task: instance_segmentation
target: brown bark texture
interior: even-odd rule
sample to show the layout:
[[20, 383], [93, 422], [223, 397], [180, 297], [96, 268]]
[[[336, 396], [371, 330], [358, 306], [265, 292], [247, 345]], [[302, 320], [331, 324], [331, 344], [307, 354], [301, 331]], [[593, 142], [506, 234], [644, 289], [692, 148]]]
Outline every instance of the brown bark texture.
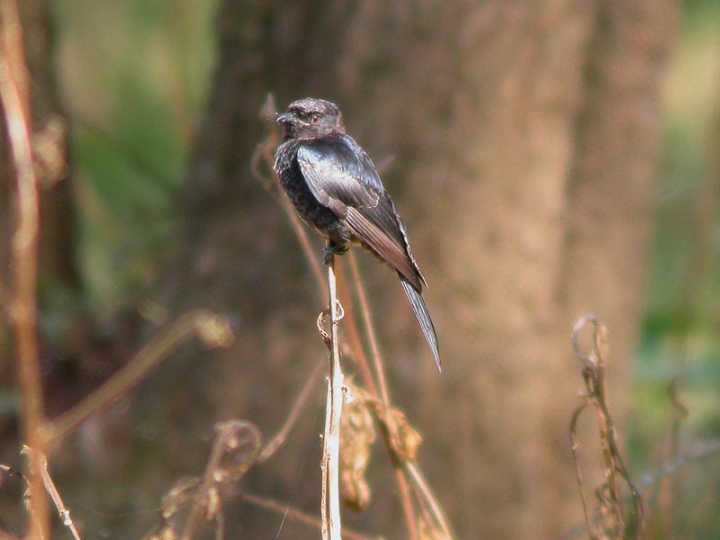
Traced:
[[[197, 134], [185, 190], [187, 217], [186, 246], [163, 300], [180, 309], [201, 303], [235, 314], [239, 344], [212, 365], [188, 361], [181, 367], [201, 381], [193, 401], [214, 408], [218, 417], [243, 416], [269, 430], [283, 419], [284, 407], [310, 367], [326, 354], [313, 326], [319, 306], [309, 271], [279, 208], [249, 174], [249, 159], [262, 130], [257, 112], [267, 91], [274, 91], [281, 108], [291, 99], [311, 95], [338, 101], [350, 131], [377, 161], [395, 158], [383, 178], [406, 219], [417, 257], [429, 281], [428, 300], [439, 331], [446, 372], [438, 377], [393, 274], [364, 256], [395, 397], [425, 438], [420, 459], [460, 538], [552, 538], [582, 521], [568, 445], [567, 424], [580, 387], [579, 367], [570, 353], [569, 334], [575, 318], [591, 310], [610, 326], [610, 383], [613, 408], [621, 423], [627, 408], [629, 366], [641, 308], [648, 236], [653, 210], [653, 182], [660, 131], [660, 84], [674, 32], [677, 4], [671, 0], [507, 2], [292, 2], [258, 3], [229, 0], [222, 2], [217, 21], [218, 57], [208, 110]], [[319, 408], [313, 412], [274, 464], [251, 477], [250, 482], [312, 511], [317, 500]], [[371, 522], [391, 538], [403, 535], [393, 497], [389, 470], [378, 454], [374, 483], [376, 501], [365, 517], [349, 518], [348, 524]], [[248, 537], [264, 537], [276, 525], [250, 507], [236, 516]], [[288, 537], [313, 537], [314, 533], [299, 529]]]

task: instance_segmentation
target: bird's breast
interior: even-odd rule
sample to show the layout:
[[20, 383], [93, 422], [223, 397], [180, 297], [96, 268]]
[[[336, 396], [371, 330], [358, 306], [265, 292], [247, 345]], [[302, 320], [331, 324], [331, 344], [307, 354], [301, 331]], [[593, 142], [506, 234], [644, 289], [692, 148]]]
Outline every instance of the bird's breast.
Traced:
[[275, 166], [281, 185], [301, 218], [325, 235], [330, 235], [340, 224], [338, 217], [328, 208], [319, 203], [310, 189], [301, 171], [296, 158], [298, 145], [292, 141], [283, 144], [278, 150]]

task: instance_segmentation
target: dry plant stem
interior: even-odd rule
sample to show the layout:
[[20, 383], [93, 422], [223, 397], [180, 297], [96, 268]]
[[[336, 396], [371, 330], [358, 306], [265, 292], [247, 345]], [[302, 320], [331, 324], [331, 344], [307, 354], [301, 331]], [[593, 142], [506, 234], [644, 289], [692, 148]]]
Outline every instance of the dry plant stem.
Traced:
[[[344, 311], [343, 321], [345, 330], [344, 334], [346, 338], [364, 385], [369, 392], [377, 399], [379, 395], [379, 391], [371, 370], [369, 361], [366, 354], [364, 346], [362, 342], [352, 302], [348, 301]], [[336, 272], [338, 287], [338, 293], [341, 298], [345, 298], [349, 300], [352, 296], [348, 283], [347, 273], [344, 265], [340, 265], [339, 271]]]
[[371, 311], [370, 309], [364, 282], [360, 273], [356, 257], [354, 253], [350, 252], [349, 256], [352, 275], [356, 288], [361, 310], [364, 320], [373, 358], [376, 375], [378, 379], [382, 401], [386, 406], [390, 406], [390, 399], [388, 386], [385, 378], [383, 357], [381, 355]]
[[48, 465], [46, 456], [26, 446], [23, 449], [23, 453], [28, 454], [29, 458], [35, 461], [37, 469], [42, 479], [44, 487], [56, 508], [59, 516], [64, 526], [68, 528], [73, 536], [74, 540], [80, 540], [80, 536], [71, 518], [69, 510], [65, 506], [48, 470]]
[[[617, 475], [621, 477], [631, 494], [634, 510], [638, 520], [638, 538], [642, 535], [644, 511], [642, 497], [630, 478], [617, 444], [615, 427], [608, 406], [605, 372], [606, 366], [605, 352], [607, 328], [591, 313], [580, 318], [574, 325], [572, 335], [572, 343], [575, 354], [583, 366], [582, 375], [585, 386], [584, 404], [574, 412], [570, 424], [570, 434], [572, 454], [576, 464], [576, 477], [581, 498], [585, 507], [582, 475], [577, 457], [578, 445], [576, 436], [577, 424], [582, 413], [587, 406], [592, 406], [596, 414], [603, 460], [605, 467], [605, 481], [598, 492], [600, 507], [603, 512], [612, 516], [612, 534], [624, 535], [626, 527], [623, 509], [618, 492]], [[592, 327], [592, 342], [589, 354], [583, 354], [579, 345], [580, 333], [589, 323]], [[587, 508], [585, 512], [588, 533], [592, 538], [596, 537], [594, 529], [588, 518]]]
[[338, 305], [336, 287], [336, 279], [334, 269], [334, 255], [328, 260], [328, 283], [331, 321], [330, 366], [330, 378], [327, 397], [325, 433], [323, 439], [323, 455], [321, 464], [323, 480], [321, 496], [321, 512], [323, 519], [322, 531], [324, 540], [341, 540], [340, 487], [340, 430], [343, 401], [343, 374], [341, 369], [338, 334]]
[[207, 497], [209, 492], [215, 483], [213, 476], [218, 467], [224, 452], [226, 443], [226, 435], [222, 431], [217, 437], [211, 451], [210, 457], [208, 460], [204, 477], [195, 497], [195, 501], [188, 516], [181, 538], [181, 540], [191, 540], [196, 528], [202, 512], [203, 506], [202, 500]]
[[662, 479], [674, 474], [681, 468], [687, 465], [707, 459], [716, 456], [720, 453], [720, 438], [697, 443], [694, 447], [675, 459], [663, 465], [658, 469], [652, 472], [646, 473], [642, 476], [641, 484], [645, 491]]
[[440, 526], [445, 538], [450, 539], [455, 538], [446, 516], [441, 506], [434, 495], [416, 462], [404, 462], [403, 467], [407, 472], [409, 477], [413, 479], [413, 485], [422, 493], [422, 498], [429, 507], [431, 513], [436, 522]]
[[257, 459], [258, 464], [266, 461], [275, 454], [280, 447], [284, 444], [290, 432], [296, 423], [310, 396], [313, 388], [322, 370], [322, 364], [318, 363], [303, 387], [291, 409], [290, 413], [277, 434], [268, 442], [260, 453]]
[[576, 409], [572, 416], [569, 430], [571, 451], [573, 458], [575, 468], [576, 480], [581, 501], [586, 528], [591, 540], [595, 540], [596, 536], [592, 527], [584, 490], [584, 481], [578, 455], [579, 443], [577, 439], [577, 426], [580, 416], [587, 406], [587, 404], [583, 404]]
[[[314, 517], [298, 509], [294, 508], [289, 504], [245, 492], [238, 492], [238, 497], [247, 502], [255, 505], [259, 507], [281, 515], [286, 515], [288, 519], [298, 522], [317, 529], [321, 529], [321, 522]], [[369, 536], [347, 528], [343, 530], [344, 538], [348, 540], [379, 540], [378, 538]]]
[[259, 116], [264, 119], [268, 128], [269, 135], [257, 145], [251, 159], [251, 173], [267, 191], [271, 192], [281, 206], [301, 246], [303, 252], [309, 264], [316, 281], [321, 296], [325, 296], [325, 287], [321, 265], [315, 256], [315, 252], [305, 229], [287, 197], [272, 187], [277, 187], [277, 181], [273, 179], [273, 175], [267, 176], [261, 172], [260, 164], [264, 162], [268, 171], [272, 171], [274, 163], [274, 151], [280, 140], [274, 120], [276, 112], [273, 96], [269, 94]]
[[167, 329], [145, 346], [117, 373], [73, 408], [52, 421], [45, 428], [47, 439], [52, 443], [57, 442], [75, 429], [90, 416], [105, 408], [141, 381], [148, 373], [177, 348], [182, 341], [202, 331], [204, 327], [218, 320], [218, 316], [202, 310], [198, 310], [184, 314]]
[[[44, 454], [46, 444], [41, 432], [43, 409], [41, 382], [38, 363], [37, 326], [37, 275], [39, 208], [36, 177], [33, 163], [28, 71], [24, 54], [22, 32], [16, 0], [4, 0], [1, 5], [0, 18], [1, 43], [0, 60], [0, 95], [12, 161], [17, 182], [17, 223], [12, 242], [13, 291], [11, 307], [11, 316], [15, 340], [16, 360], [22, 399], [21, 422], [23, 437], [26, 444]], [[48, 506], [39, 473], [30, 469], [31, 508], [29, 514], [28, 538], [38, 540], [46, 537], [49, 523]]]
[[408, 532], [408, 540], [419, 540], [418, 523], [417, 517], [413, 503], [409, 484], [405, 474], [404, 470], [393, 462], [394, 472], [395, 479], [398, 487], [398, 496], [400, 500], [406, 527]]
[[[697, 443], [693, 448], [681, 455], [676, 459], [664, 464], [656, 470], [642, 474], [640, 482], [641, 490], [642, 494], [646, 494], [649, 489], [662, 480], [678, 472], [682, 467], [720, 455], [720, 439], [713, 439], [711, 440]], [[582, 526], [575, 526], [568, 533], [562, 537], [565, 540], [572, 540], [580, 537], [583, 533], [588, 531], [588, 523], [596, 524], [601, 518], [600, 513], [596, 511], [591, 519], [586, 520], [586, 525], [584, 530]], [[597, 538], [597, 536], [591, 533], [592, 538]]]
[[[688, 409], [680, 400], [678, 396], [678, 387], [680, 383], [680, 377], [674, 376], [668, 388], [668, 396], [673, 408], [673, 415], [670, 438], [670, 446], [669, 453], [671, 462], [677, 460], [680, 454], [680, 430], [682, 423], [688, 416]], [[663, 518], [662, 522], [666, 536], [671, 537], [674, 528], [673, 517], [673, 512], [680, 488], [680, 481], [677, 476], [669, 477], [665, 484], [666, 491], [665, 493], [666, 497], [661, 505]]]
[[[380, 389], [380, 396], [385, 407], [389, 410], [391, 406], [388, 386], [385, 376], [384, 364], [379, 345], [363, 279], [355, 255], [351, 251], [349, 255], [352, 277], [354, 281], [369, 344], [370, 343], [375, 371]], [[390, 440], [386, 439], [386, 446], [391, 455], [391, 460], [395, 469], [395, 476], [398, 487], [398, 493], [408, 533], [409, 540], [416, 540], [420, 537], [417, 528], [417, 518], [413, 504], [407, 479], [403, 469], [392, 456]], [[390, 432], [389, 436], [393, 438], [395, 430], [394, 419], [393, 415], [387, 415]]]

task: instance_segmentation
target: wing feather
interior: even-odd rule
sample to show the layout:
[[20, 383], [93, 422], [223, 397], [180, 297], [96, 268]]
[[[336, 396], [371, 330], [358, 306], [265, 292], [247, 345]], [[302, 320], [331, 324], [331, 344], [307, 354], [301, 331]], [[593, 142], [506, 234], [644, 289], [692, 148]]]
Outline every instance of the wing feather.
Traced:
[[420, 292], [424, 281], [410, 251], [406, 233], [397, 215], [393, 202], [385, 191], [374, 165], [365, 152], [347, 135], [302, 143], [298, 149], [297, 158], [302, 174], [315, 198], [323, 205], [330, 209], [340, 218], [344, 218], [349, 228], [362, 243], [407, 279]]

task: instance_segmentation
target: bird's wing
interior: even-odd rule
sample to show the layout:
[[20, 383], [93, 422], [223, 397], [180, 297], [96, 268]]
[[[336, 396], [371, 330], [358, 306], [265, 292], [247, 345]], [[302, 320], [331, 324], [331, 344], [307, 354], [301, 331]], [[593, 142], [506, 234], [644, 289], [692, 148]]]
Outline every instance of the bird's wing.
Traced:
[[371, 159], [348, 135], [324, 138], [314, 141], [303, 142], [298, 149], [297, 158], [302, 173], [312, 193], [321, 204], [331, 209], [339, 218], [344, 219], [350, 229], [364, 244], [406, 278], [420, 292], [424, 281], [412, 256], [406, 232], [399, 219], [393, 202], [385, 191], [379, 176]]

